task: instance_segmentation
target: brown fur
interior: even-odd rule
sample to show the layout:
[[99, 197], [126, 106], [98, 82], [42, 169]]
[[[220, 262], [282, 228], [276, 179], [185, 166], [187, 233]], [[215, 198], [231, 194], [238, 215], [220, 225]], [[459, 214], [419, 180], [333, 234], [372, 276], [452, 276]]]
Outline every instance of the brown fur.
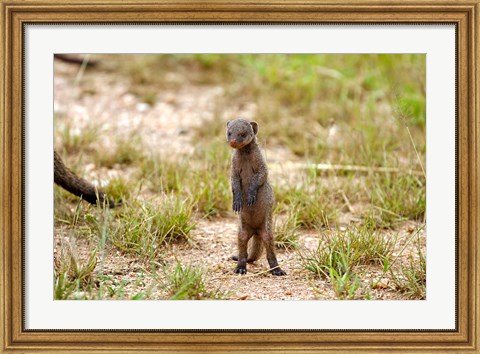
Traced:
[[[256, 134], [258, 130], [258, 123], [239, 118], [231, 121], [227, 122], [227, 141], [231, 147], [235, 149], [232, 158], [231, 179], [233, 198], [233, 211], [240, 214], [240, 221], [238, 235], [238, 257], [234, 258], [238, 261], [235, 273], [246, 274], [246, 263], [255, 261], [260, 257], [264, 248], [266, 249], [267, 259], [273, 275], [287, 275], [278, 265], [274, 250], [272, 214], [274, 202], [273, 190], [268, 182], [268, 170], [264, 159], [256, 140]], [[253, 239], [247, 252], [248, 241], [253, 237]]]
[[114, 207], [115, 203], [107, 197], [105, 193], [97, 190], [97, 188], [86, 180], [79, 177], [66, 167], [62, 160], [56, 151], [54, 151], [54, 182], [73, 194], [92, 204], [96, 204], [97, 200], [101, 205], [105, 204], [110, 207]]

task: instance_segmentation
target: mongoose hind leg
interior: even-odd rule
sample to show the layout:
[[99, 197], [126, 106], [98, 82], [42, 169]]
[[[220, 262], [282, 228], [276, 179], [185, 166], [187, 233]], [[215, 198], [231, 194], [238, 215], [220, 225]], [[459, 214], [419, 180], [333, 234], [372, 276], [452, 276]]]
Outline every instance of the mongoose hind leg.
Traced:
[[248, 254], [247, 253], [247, 248], [249, 239], [253, 236], [253, 231], [246, 228], [240, 228], [238, 234], [238, 248], [239, 252], [237, 265], [234, 272], [238, 274], [242, 274], [242, 275], [247, 273], [246, 267]]
[[288, 274], [280, 268], [274, 251], [274, 244], [273, 237], [272, 233], [264, 229], [260, 234], [262, 240], [266, 251], [267, 260], [269, 264], [272, 275], [278, 276], [282, 276]]

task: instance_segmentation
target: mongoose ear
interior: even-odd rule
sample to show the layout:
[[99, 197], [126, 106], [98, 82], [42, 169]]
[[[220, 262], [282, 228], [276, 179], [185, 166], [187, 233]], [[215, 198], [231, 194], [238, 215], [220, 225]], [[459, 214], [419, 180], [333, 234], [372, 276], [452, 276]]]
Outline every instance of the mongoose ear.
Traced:
[[229, 127], [229, 126], [231, 122], [231, 120], [230, 120], [226, 122], [227, 127]]
[[256, 135], [258, 131], [258, 124], [255, 122], [254, 121], [250, 122], [250, 123], [253, 129], [254, 134]]

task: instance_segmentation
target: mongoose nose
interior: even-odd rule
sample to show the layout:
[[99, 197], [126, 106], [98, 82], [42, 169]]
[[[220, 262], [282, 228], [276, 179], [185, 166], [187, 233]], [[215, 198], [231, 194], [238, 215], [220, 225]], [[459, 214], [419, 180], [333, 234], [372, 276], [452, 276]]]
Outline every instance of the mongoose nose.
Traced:
[[230, 146], [233, 147], [236, 145], [236, 140], [231, 140], [229, 143]]

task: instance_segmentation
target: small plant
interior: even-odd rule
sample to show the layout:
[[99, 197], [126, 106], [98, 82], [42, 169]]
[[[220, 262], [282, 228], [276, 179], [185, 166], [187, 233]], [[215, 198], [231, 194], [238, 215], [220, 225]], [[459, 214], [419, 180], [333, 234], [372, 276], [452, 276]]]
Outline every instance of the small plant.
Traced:
[[358, 266], [373, 264], [383, 264], [384, 260], [389, 259], [396, 241], [395, 238], [387, 240], [380, 235], [376, 233], [372, 225], [365, 224], [358, 227], [350, 227], [344, 231], [336, 230], [329, 232], [323, 233], [317, 250], [306, 255], [302, 255], [305, 269], [309, 270], [322, 278], [329, 279], [338, 297], [351, 299], [360, 287], [359, 277], [357, 273]]
[[59, 273], [54, 272], [54, 300], [62, 300], [72, 298], [73, 294], [76, 290], [80, 288], [80, 284], [77, 282], [72, 282], [68, 279], [68, 275], [65, 273], [57, 274]]
[[[373, 287], [377, 286], [387, 273], [389, 273], [397, 290], [398, 290], [412, 298], [424, 299], [426, 294], [426, 261], [424, 253], [420, 243], [420, 233], [425, 227], [425, 223], [416, 229], [405, 243], [400, 251], [396, 255], [394, 259], [386, 258], [383, 263], [383, 272], [379, 278], [373, 283]], [[407, 265], [401, 264], [397, 266], [397, 262], [403, 254], [406, 248], [412, 243], [415, 238], [417, 239], [416, 247], [418, 259], [415, 260], [412, 255], [407, 256], [409, 261]]]
[[310, 259], [306, 265], [306, 269], [313, 271], [318, 275], [329, 280], [337, 297], [340, 299], [352, 299], [357, 298], [358, 291], [361, 287], [360, 277], [354, 272], [354, 267], [352, 264], [352, 258], [349, 248], [346, 253], [343, 253], [339, 250], [335, 250], [327, 256], [329, 260], [324, 260], [329, 263], [322, 264], [318, 263], [319, 258], [315, 260]]
[[221, 299], [225, 297], [225, 294], [218, 291], [211, 291], [206, 288], [204, 281], [205, 269], [188, 264], [184, 266], [177, 260], [175, 267], [171, 270], [167, 269], [167, 281], [166, 288], [168, 292], [170, 300], [189, 300], [212, 299]]
[[296, 249], [299, 247], [298, 240], [299, 234], [298, 232], [300, 227], [298, 223], [298, 210], [294, 210], [286, 216], [283, 220], [278, 216], [276, 216], [274, 221], [275, 229], [274, 233], [275, 237], [275, 246], [279, 248], [288, 249]]
[[115, 149], [109, 149], [107, 153], [104, 150], [96, 152], [94, 158], [95, 161], [98, 166], [102, 166], [107, 168], [111, 168], [116, 165], [129, 165], [141, 163], [145, 157], [141, 145], [140, 137], [133, 135], [131, 137], [118, 139], [115, 143]]
[[337, 212], [335, 204], [328, 199], [330, 195], [328, 192], [324, 191], [314, 179], [308, 180], [300, 186], [296, 186], [291, 188], [277, 190], [276, 196], [279, 206], [279, 210], [294, 210], [297, 224], [299, 227], [310, 228], [316, 228], [326, 226], [335, 221]]
[[334, 273], [343, 274], [349, 272], [356, 262], [355, 257], [351, 250], [351, 245], [348, 243], [343, 244], [341, 240], [334, 238], [330, 239], [330, 240], [320, 243], [316, 252], [312, 252], [304, 258], [304, 268], [323, 278], [329, 278], [332, 269], [336, 272]]
[[72, 224], [73, 220], [72, 209], [72, 205], [77, 204], [78, 208], [79, 199], [78, 197], [68, 192], [62, 188], [54, 184], [54, 216], [55, 224], [61, 224], [68, 225]]
[[62, 128], [56, 130], [55, 135], [62, 143], [62, 149], [66, 154], [71, 155], [92, 151], [91, 145], [99, 139], [99, 135], [100, 127], [93, 124], [91, 124], [81, 129], [73, 129], [68, 122], [65, 122]]
[[108, 184], [103, 188], [103, 189], [108, 196], [113, 199], [116, 204], [121, 204], [122, 201], [128, 200], [139, 190], [139, 186], [123, 177], [117, 177], [109, 180]]
[[424, 258], [419, 261], [410, 256], [407, 264], [400, 264], [395, 273], [391, 267], [389, 271], [396, 289], [410, 298], [419, 299], [425, 299], [426, 295], [426, 266]]
[[409, 255], [407, 264], [401, 263], [394, 271], [392, 267], [389, 267], [389, 272], [390, 274], [396, 289], [411, 298], [420, 299], [425, 299], [426, 295], [426, 258], [420, 244], [420, 240], [417, 236], [416, 248], [417, 254], [417, 259], [411, 255]]
[[92, 250], [89, 254], [89, 258], [85, 261], [81, 261], [75, 251], [71, 243], [72, 242], [62, 242], [59, 253], [55, 258], [54, 280], [54, 299], [64, 299], [73, 297], [91, 284], [93, 277], [93, 272], [96, 266], [97, 262], [96, 250]]
[[[232, 199], [230, 183], [230, 168], [231, 152], [223, 139], [215, 139], [207, 144], [199, 144], [195, 150], [195, 160], [202, 161], [202, 165], [193, 165], [194, 170], [190, 179], [186, 182], [186, 186], [195, 199], [197, 210], [206, 217], [210, 218], [224, 216], [231, 210]], [[226, 125], [224, 121], [220, 122], [222, 132], [220, 136], [223, 136]], [[197, 140], [201, 136], [203, 127], [196, 130]]]
[[231, 198], [230, 183], [227, 175], [215, 175], [212, 173], [207, 171], [203, 174], [197, 174], [195, 178], [196, 189], [195, 193], [197, 196], [197, 200], [196, 204], [197, 210], [207, 217], [217, 217], [225, 215], [231, 206]]
[[417, 220], [421, 220], [424, 218], [426, 205], [425, 182], [424, 178], [412, 175], [407, 175], [395, 176], [391, 174], [375, 175], [370, 181], [371, 184], [366, 187], [371, 198], [371, 203], [377, 208], [377, 224], [381, 227], [392, 227], [400, 220], [408, 219]]
[[361, 287], [361, 283], [358, 277], [353, 273], [348, 271], [342, 274], [337, 272], [334, 267], [330, 267], [329, 272], [330, 270], [329, 278], [335, 292], [338, 298], [342, 299], [346, 299], [350, 300], [355, 298], [357, 290]]
[[159, 247], [164, 244], [180, 240], [188, 240], [190, 231], [196, 226], [192, 218], [193, 203], [188, 200], [184, 200], [173, 197], [168, 197], [163, 200], [161, 205], [157, 206], [144, 202], [135, 201], [133, 204], [124, 205], [119, 215], [119, 219], [109, 237], [115, 246], [125, 251], [133, 252], [150, 258], [156, 258], [159, 254]]
[[326, 232], [322, 234], [322, 239], [319, 243], [317, 251], [312, 253], [305, 258], [305, 268], [321, 276], [328, 277], [330, 273], [330, 268], [334, 268], [337, 273], [344, 274], [360, 264], [382, 264], [383, 260], [389, 257], [393, 249], [395, 242], [395, 238], [387, 240], [375, 231], [371, 225], [363, 225], [356, 227], [349, 227], [345, 231], [335, 230], [331, 232]]
[[147, 188], [154, 192], [160, 192], [167, 193], [174, 192], [176, 193], [184, 189], [187, 184], [188, 186], [188, 177], [189, 165], [181, 160], [172, 161], [164, 157], [156, 156], [151, 156], [141, 161], [139, 168], [139, 178], [144, 180]]

